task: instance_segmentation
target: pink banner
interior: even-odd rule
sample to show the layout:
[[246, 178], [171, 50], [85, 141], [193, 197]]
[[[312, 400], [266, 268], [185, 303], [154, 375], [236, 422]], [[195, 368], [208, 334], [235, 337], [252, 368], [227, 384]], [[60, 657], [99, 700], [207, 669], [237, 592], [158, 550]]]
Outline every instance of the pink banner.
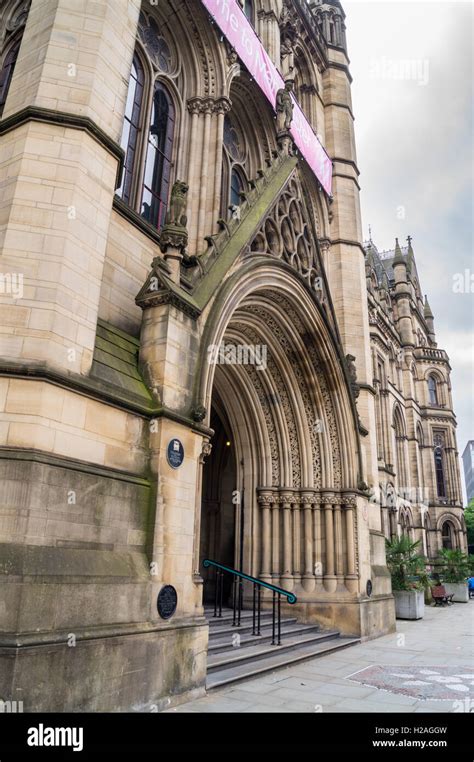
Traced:
[[[285, 85], [283, 80], [236, 0], [202, 0], [203, 3], [264, 94], [275, 109], [277, 91]], [[291, 133], [295, 143], [313, 171], [326, 192], [331, 196], [332, 172], [332, 162], [314, 132], [293, 95], [294, 106]]]

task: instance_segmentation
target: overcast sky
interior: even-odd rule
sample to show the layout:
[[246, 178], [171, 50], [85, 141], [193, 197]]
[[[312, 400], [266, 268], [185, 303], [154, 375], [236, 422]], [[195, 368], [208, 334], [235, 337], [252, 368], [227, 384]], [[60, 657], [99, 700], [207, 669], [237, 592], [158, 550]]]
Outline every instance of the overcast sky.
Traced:
[[[474, 299], [469, 279], [473, 272], [473, 101], [472, 38], [473, 8], [471, 2], [410, 2], [402, 0], [342, 0], [346, 16], [348, 47], [353, 79], [352, 92], [360, 179], [363, 229], [365, 239], [371, 224], [372, 238], [379, 250], [393, 248], [395, 236], [405, 245], [407, 235], [411, 235], [422, 291], [426, 293], [434, 314], [438, 346], [446, 350], [451, 360], [454, 406], [458, 421], [457, 437], [460, 456], [468, 439], [474, 439], [473, 395]], [[468, 269], [466, 284], [457, 275]], [[456, 292], [460, 282], [465, 292]]]

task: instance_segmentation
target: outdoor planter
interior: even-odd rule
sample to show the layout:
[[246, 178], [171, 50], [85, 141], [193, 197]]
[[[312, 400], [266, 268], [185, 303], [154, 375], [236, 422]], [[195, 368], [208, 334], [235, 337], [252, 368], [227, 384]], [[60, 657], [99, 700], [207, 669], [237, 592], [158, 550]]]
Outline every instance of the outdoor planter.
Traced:
[[462, 582], [454, 583], [444, 582], [444, 586], [447, 594], [453, 594], [454, 596], [452, 599], [453, 602], [460, 602], [469, 603], [469, 590], [468, 586], [466, 582]]
[[393, 594], [395, 602], [396, 618], [399, 619], [415, 620], [423, 618], [424, 614], [424, 590], [411, 590], [413, 591], [398, 590], [394, 590]]

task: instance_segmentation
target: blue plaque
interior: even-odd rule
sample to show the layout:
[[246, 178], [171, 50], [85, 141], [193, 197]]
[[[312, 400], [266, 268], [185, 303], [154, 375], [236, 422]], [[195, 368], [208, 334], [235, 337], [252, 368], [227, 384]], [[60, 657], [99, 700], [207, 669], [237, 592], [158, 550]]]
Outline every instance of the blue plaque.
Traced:
[[174, 437], [169, 443], [167, 449], [167, 459], [168, 463], [171, 467], [175, 469], [181, 466], [183, 462], [184, 458], [184, 449], [182, 444], [180, 440]]

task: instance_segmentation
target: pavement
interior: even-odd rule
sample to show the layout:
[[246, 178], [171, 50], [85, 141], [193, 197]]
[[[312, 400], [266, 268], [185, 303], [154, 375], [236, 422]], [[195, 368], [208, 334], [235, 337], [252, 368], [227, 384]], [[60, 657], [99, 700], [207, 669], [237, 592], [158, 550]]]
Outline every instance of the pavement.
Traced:
[[455, 712], [474, 712], [474, 598], [468, 603], [455, 603], [447, 607], [425, 607], [424, 619], [416, 621], [397, 621], [397, 632], [320, 658], [315, 658], [210, 692], [205, 696], [166, 710], [168, 712], [312, 712], [384, 712], [388, 713]]

